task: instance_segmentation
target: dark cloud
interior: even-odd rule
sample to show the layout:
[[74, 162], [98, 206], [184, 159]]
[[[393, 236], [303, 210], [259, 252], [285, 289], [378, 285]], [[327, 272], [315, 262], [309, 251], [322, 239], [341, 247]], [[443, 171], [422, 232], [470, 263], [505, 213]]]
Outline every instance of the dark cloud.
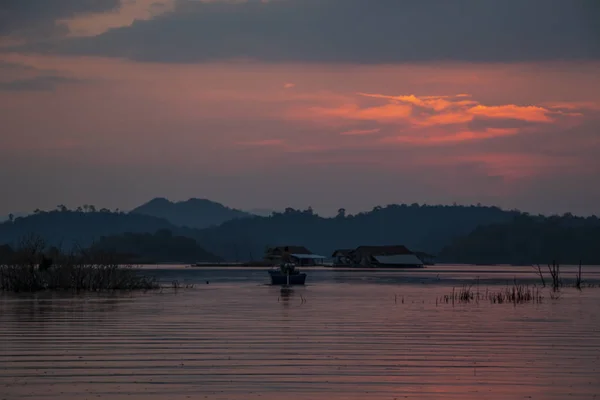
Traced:
[[600, 59], [600, 0], [509, 0], [497, 1], [475, 0], [285, 0], [233, 2], [228, 1], [202, 2], [195, 0], [179, 0], [175, 10], [148, 21], [136, 21], [132, 26], [111, 30], [97, 37], [68, 40], [52, 50], [66, 53], [114, 56], [144, 61], [175, 62], [200, 62], [236, 58], [248, 58], [271, 62], [314, 62], [393, 63], [449, 60], [481, 62], [500, 62], [589, 59]]
[[22, 79], [5, 82], [0, 82], [0, 91], [52, 91], [59, 85], [64, 84], [81, 82], [80, 80], [72, 78], [57, 76], [41, 76], [33, 78]]
[[54, 36], [68, 33], [67, 28], [55, 21], [81, 14], [109, 11], [120, 7], [120, 0], [0, 0], [0, 36], [12, 36], [42, 39], [48, 36]]
[[0, 74], [3, 76], [13, 72], [33, 71], [37, 71], [39, 70], [35, 68], [27, 65], [17, 63], [2, 61], [0, 59]]

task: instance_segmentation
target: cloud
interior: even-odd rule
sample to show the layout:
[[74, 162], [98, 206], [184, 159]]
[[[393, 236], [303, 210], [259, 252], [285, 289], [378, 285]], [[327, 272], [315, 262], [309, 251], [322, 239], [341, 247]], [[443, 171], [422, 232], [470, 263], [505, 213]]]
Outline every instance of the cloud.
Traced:
[[293, 83], [287, 83], [285, 84], [284, 85], [284, 89], [290, 89], [295, 87], [296, 85]]
[[[511, 0], [497, 1], [463, 0], [450, 1], [442, 0], [401, 1], [393, 0], [341, 0], [213, 1], [177, 0], [173, 9], [147, 20], [137, 20], [129, 26], [109, 30], [95, 37], [71, 39], [51, 48], [30, 46], [22, 50], [51, 50], [62, 53], [123, 57], [141, 61], [190, 63], [220, 60], [250, 59], [271, 62], [359, 63], [368, 64], [444, 61], [495, 62], [600, 59], [600, 4], [595, 0]], [[88, 9], [115, 7], [115, 1], [87, 0]], [[74, 7], [80, 0], [61, 0], [59, 10], [86, 10], [85, 6]], [[47, 11], [54, 5], [54, 1], [43, 7], [45, 19], [64, 17], [57, 11]], [[21, 10], [22, 20], [29, 14]], [[11, 0], [12, 5], [23, 0]]]
[[64, 84], [80, 83], [81, 80], [72, 78], [57, 76], [38, 76], [38, 77], [27, 79], [22, 79], [5, 82], [0, 82], [0, 91], [51, 91], [55, 90], [57, 86]]
[[108, 12], [79, 14], [71, 17], [58, 20], [57, 23], [66, 26], [69, 32], [69, 36], [96, 36], [105, 32], [111, 29], [130, 26], [136, 21], [149, 20], [157, 16], [173, 10], [176, 0], [121, 0], [120, 7], [111, 9]]
[[362, 108], [357, 104], [347, 104], [332, 108], [322, 107], [313, 107], [308, 110], [316, 117], [327, 118], [341, 118], [355, 120], [380, 121], [399, 121], [407, 119], [412, 114], [412, 106], [390, 103], [380, 106]]
[[[566, 113], [534, 105], [523, 105], [509, 104], [492, 106], [483, 104], [475, 100], [462, 100], [464, 96], [425, 96], [405, 95], [393, 96], [380, 94], [358, 93], [359, 98], [353, 103], [330, 108], [324, 107], [314, 107], [307, 110], [318, 117], [341, 118], [384, 122], [401, 121], [414, 126], [434, 126], [459, 124], [473, 121], [477, 118], [481, 118], [545, 123], [553, 121], [552, 115], [566, 115], [577, 116], [573, 113]], [[360, 98], [383, 100], [385, 104], [363, 106], [360, 102]]]
[[4, 61], [0, 60], [0, 76], [6, 77], [9, 74], [38, 71], [36, 68], [26, 65], [18, 63]]
[[576, 110], [593, 110], [600, 111], [600, 103], [592, 102], [584, 102], [578, 101], [580, 102], [551, 102], [545, 103], [542, 105], [551, 109], [571, 111]]
[[549, 115], [550, 111], [542, 107], [534, 106], [520, 106], [509, 104], [510, 105], [494, 106], [486, 106], [480, 104], [469, 109], [468, 113], [477, 116], [482, 116], [490, 118], [511, 119], [535, 122], [553, 122]]
[[381, 129], [377, 128], [375, 129], [357, 129], [345, 131], [340, 133], [340, 135], [352, 136], [361, 135], [371, 135], [380, 132]]
[[30, 39], [46, 39], [53, 36], [60, 36], [68, 34], [68, 28], [57, 21], [61, 19], [72, 18], [78, 15], [93, 13], [101, 13], [117, 9], [120, 5], [120, 0], [54, 0], [50, 1], [28, 0], [1, 0], [0, 5], [0, 36], [7, 36], [26, 37]]
[[[415, 146], [446, 146], [502, 138], [546, 130], [549, 124], [565, 127], [580, 124], [587, 111], [576, 106], [580, 103], [560, 103], [562, 108], [570, 111], [536, 105], [501, 104], [495, 105], [486, 105], [466, 94], [433, 96], [429, 95], [390, 95], [359, 92], [351, 103], [348, 99], [338, 105], [299, 108], [288, 114], [290, 118], [320, 123], [324, 126], [334, 126], [338, 124], [346, 128], [340, 135], [347, 136], [362, 136], [377, 133], [379, 143]], [[366, 123], [371, 124], [368, 128], [361, 125]], [[583, 106], [590, 106], [585, 102]]]
[[487, 139], [515, 135], [519, 133], [518, 129], [487, 128], [481, 131], [460, 131], [455, 133], [445, 134], [435, 134], [428, 136], [422, 136], [412, 135], [387, 137], [382, 140], [382, 143], [396, 143], [416, 145], [433, 145], [444, 144]]
[[282, 146], [285, 144], [283, 140], [279, 139], [263, 139], [265, 140], [247, 141], [239, 141], [235, 143], [238, 145], [244, 146], [261, 147], [273, 147]]

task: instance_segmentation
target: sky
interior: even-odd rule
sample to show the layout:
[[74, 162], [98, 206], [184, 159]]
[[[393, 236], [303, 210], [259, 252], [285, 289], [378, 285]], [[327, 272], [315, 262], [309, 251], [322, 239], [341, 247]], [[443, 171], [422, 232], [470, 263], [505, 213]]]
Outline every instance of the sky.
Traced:
[[191, 197], [208, 198], [236, 208], [312, 208], [327, 216], [342, 206], [352, 213], [391, 203], [486, 204], [538, 213], [600, 214], [600, 3], [595, 0], [453, 0], [112, 0], [3, 0], [0, 4], [0, 178], [5, 183], [0, 200], [0, 214], [91, 204], [101, 207], [130, 209], [157, 196], [181, 201]]

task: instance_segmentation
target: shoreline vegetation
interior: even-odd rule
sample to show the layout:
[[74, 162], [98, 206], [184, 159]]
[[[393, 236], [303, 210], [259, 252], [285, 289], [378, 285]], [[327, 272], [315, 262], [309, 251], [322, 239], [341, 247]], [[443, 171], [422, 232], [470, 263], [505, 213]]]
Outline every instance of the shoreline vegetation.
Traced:
[[478, 303], [481, 301], [488, 301], [493, 304], [501, 304], [508, 303], [513, 305], [531, 303], [542, 303], [544, 299], [543, 290], [548, 287], [547, 291], [551, 300], [557, 300], [561, 298], [561, 290], [564, 288], [574, 288], [581, 292], [583, 288], [597, 288], [598, 286], [589, 283], [585, 285], [582, 279], [582, 265], [580, 262], [577, 274], [573, 282], [569, 284], [562, 278], [560, 270], [560, 265], [554, 261], [552, 264], [548, 264], [547, 268], [551, 279], [548, 285], [544, 274], [544, 270], [539, 264], [534, 266], [535, 274], [538, 275], [541, 281], [541, 286], [535, 285], [527, 285], [519, 284], [515, 278], [512, 285], [499, 290], [490, 290], [486, 287], [485, 291], [481, 290], [478, 278], [474, 284], [466, 285], [459, 289], [452, 287], [452, 293], [436, 298], [436, 305], [445, 303], [455, 305], [456, 303], [461, 304]]
[[364, 246], [401, 244], [436, 256], [436, 263], [492, 265], [497, 264], [528, 265], [547, 262], [554, 259], [566, 264], [600, 265], [600, 253], [596, 247], [600, 236], [600, 219], [595, 216], [581, 217], [569, 214], [544, 216], [480, 205], [449, 205], [393, 204], [353, 214], [340, 207], [336, 216], [322, 217], [309, 207], [304, 210], [290, 208], [264, 216], [224, 213], [221, 219], [208, 226], [199, 222], [209, 220], [213, 208], [203, 201], [190, 201], [174, 205], [163, 199], [151, 202], [152, 207], [143, 207], [131, 212], [113, 211], [88, 205], [70, 211], [63, 205], [48, 211], [35, 210], [32, 215], [12, 216], [0, 224], [0, 260], [3, 246], [18, 242], [21, 237], [33, 233], [40, 235], [49, 245], [70, 248], [75, 244], [88, 247], [94, 244], [102, 250], [131, 255], [128, 261], [136, 264], [162, 262], [193, 263], [203, 262], [254, 263], [261, 260], [266, 248], [290, 244], [308, 247], [316, 254], [330, 255], [334, 250]]
[[0, 292], [29, 293], [44, 291], [95, 292], [120, 291], [143, 291], [159, 289], [159, 283], [155, 278], [144, 275], [131, 265], [124, 265], [119, 262], [119, 257], [113, 253], [83, 249], [76, 249], [70, 252], [65, 252], [55, 247], [48, 248], [44, 240], [36, 236], [30, 236], [22, 239], [10, 258], [0, 262]]

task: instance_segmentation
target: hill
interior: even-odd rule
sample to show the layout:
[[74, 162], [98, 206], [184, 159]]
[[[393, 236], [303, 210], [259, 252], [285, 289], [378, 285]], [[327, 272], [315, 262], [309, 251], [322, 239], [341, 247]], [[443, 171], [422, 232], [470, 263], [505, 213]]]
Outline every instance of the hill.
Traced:
[[19, 217], [23, 217], [29, 214], [25, 213], [14, 213], [12, 214], [7, 215], [3, 216], [0, 216], [0, 223], [7, 221], [12, 220]]
[[403, 244], [412, 249], [435, 254], [454, 239], [469, 233], [479, 226], [507, 222], [520, 213], [516, 211], [505, 211], [495, 207], [459, 206], [432, 206], [414, 204], [410, 205], [390, 205], [386, 207], [376, 207], [371, 211], [347, 216], [344, 209], [340, 209], [337, 217], [325, 218], [315, 215], [311, 209], [301, 211], [288, 208], [282, 213], [275, 213], [269, 217], [256, 217], [228, 221], [219, 226], [189, 233], [207, 248], [226, 259], [234, 261], [261, 258], [266, 246], [285, 245], [302, 245], [319, 254], [329, 257], [336, 248], [352, 248], [361, 245]]
[[25, 236], [32, 234], [38, 235], [46, 241], [49, 246], [61, 246], [66, 249], [70, 249], [74, 245], [86, 247], [103, 236], [117, 235], [128, 232], [135, 233], [142, 233], [155, 232], [162, 229], [166, 229], [174, 231], [179, 229], [164, 219], [138, 214], [129, 214], [106, 211], [82, 212], [63, 209], [62, 211], [38, 212], [25, 217], [16, 218], [13, 222], [8, 221], [0, 224], [0, 243], [13, 244]]
[[[171, 231], [180, 243], [170, 243], [163, 253], [148, 253], [160, 261], [211, 261], [210, 256], [200, 257], [203, 253], [190, 242], [183, 245], [182, 237], [192, 238], [202, 250], [228, 261], [261, 260], [266, 247], [280, 245], [301, 245], [328, 258], [336, 248], [352, 248], [362, 245], [404, 244], [411, 249], [439, 255], [438, 262], [477, 263], [546, 263], [554, 259], [563, 263], [600, 263], [596, 246], [600, 242], [599, 221], [596, 217], [582, 218], [567, 215], [560, 217], [530, 216], [517, 211], [507, 211], [496, 207], [407, 205], [403, 204], [375, 208], [370, 211], [350, 216], [341, 208], [337, 216], [329, 218], [320, 217], [310, 209], [304, 210], [287, 209], [283, 212], [264, 217], [255, 216], [230, 220], [220, 225], [202, 229], [178, 226], [162, 218], [135, 213], [117, 213], [106, 210], [85, 212], [62, 209], [58, 211], [40, 212], [0, 224], [0, 243], [14, 244], [18, 239], [32, 233], [42, 236], [48, 244], [69, 249], [74, 243], [86, 247], [103, 237], [122, 236], [126, 233], [152, 235], [161, 230]], [[145, 237], [110, 239], [115, 243], [129, 243], [122, 250], [132, 253], [140, 252], [133, 244], [136, 240], [158, 244]], [[182, 258], [174, 257], [174, 250], [181, 244]], [[142, 250], [147, 244], [140, 244]]]
[[183, 263], [206, 262], [217, 262], [222, 261], [221, 258], [210, 253], [198, 245], [194, 239], [182, 236], [174, 236], [170, 230], [162, 229], [153, 234], [149, 233], [126, 233], [122, 235], [118, 235], [103, 237], [92, 246], [92, 250], [99, 250], [122, 255], [128, 262], [147, 263], [159, 263], [164, 262]]
[[439, 253], [439, 260], [448, 262], [485, 264], [502, 263], [526, 265], [531, 264], [547, 264], [555, 261], [566, 264], [577, 264], [581, 261], [584, 264], [600, 265], [600, 221], [597, 217], [581, 218], [570, 215], [546, 217], [538, 216], [534, 217], [524, 214], [515, 217], [509, 223], [488, 225], [478, 227], [469, 234], [454, 240]]
[[274, 212], [278, 212], [278, 210], [263, 208], [253, 208], [255, 209], [246, 210], [244, 211], [252, 215], [257, 216], [261, 216], [266, 217], [271, 216]]
[[218, 225], [230, 220], [249, 217], [253, 214], [227, 207], [219, 203], [204, 199], [191, 199], [181, 202], [172, 202], [164, 198], [156, 198], [130, 211], [131, 214], [141, 214], [165, 219], [174, 225], [200, 229]]

